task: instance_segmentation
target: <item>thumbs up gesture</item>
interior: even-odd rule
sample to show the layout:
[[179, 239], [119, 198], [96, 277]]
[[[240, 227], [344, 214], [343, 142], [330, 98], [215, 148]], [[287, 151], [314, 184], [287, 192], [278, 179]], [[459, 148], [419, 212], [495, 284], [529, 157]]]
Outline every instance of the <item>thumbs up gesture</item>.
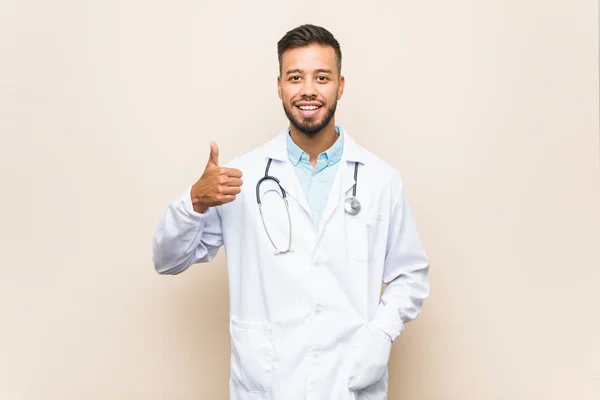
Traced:
[[219, 150], [216, 142], [211, 142], [210, 147], [210, 155], [204, 171], [202, 175], [196, 183], [192, 186], [191, 193], [191, 199], [195, 212], [203, 213], [208, 208], [232, 202], [241, 191], [242, 181], [242, 173], [238, 169], [219, 167]]

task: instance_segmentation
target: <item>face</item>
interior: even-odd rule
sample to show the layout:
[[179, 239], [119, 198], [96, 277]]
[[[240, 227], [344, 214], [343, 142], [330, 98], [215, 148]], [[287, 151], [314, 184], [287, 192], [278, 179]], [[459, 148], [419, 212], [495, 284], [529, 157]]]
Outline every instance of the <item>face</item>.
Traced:
[[278, 79], [278, 91], [285, 112], [292, 126], [305, 135], [314, 136], [330, 124], [334, 123], [333, 119], [338, 101], [342, 97], [344, 86], [344, 77], [339, 75], [337, 70], [335, 50], [331, 47], [317, 44], [289, 50], [283, 54], [281, 65], [281, 73]]

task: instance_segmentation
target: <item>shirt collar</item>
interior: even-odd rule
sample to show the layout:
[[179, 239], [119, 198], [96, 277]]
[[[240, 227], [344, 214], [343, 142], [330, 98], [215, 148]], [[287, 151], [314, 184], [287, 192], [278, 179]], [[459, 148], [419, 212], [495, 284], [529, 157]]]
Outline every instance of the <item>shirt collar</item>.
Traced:
[[[327, 162], [327, 166], [333, 165], [341, 159], [344, 147], [344, 131], [336, 124], [335, 129], [339, 136], [338, 137], [333, 145], [323, 153], [325, 155]], [[308, 155], [291, 139], [290, 130], [288, 127], [287, 134], [287, 148], [288, 158], [295, 167], [302, 160], [303, 156], [309, 162]]]
[[[289, 135], [289, 127], [280, 131], [280, 133], [271, 140], [265, 144], [264, 150], [265, 157], [284, 162], [289, 160], [287, 146], [287, 138]], [[358, 143], [356, 143], [349, 132], [341, 126], [336, 125], [343, 136], [343, 148], [341, 156], [341, 159], [348, 162], [359, 162], [364, 164], [366, 162], [365, 151]]]

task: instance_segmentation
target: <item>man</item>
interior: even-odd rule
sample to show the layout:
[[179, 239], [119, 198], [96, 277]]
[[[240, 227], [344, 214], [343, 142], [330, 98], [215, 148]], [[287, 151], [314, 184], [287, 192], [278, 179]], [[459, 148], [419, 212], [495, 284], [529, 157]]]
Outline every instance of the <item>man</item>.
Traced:
[[[382, 400], [387, 398], [388, 384], [387, 366], [392, 344], [400, 335], [406, 323], [416, 318], [429, 293], [428, 260], [418, 236], [401, 177], [392, 167], [356, 143], [334, 119], [337, 102], [343, 95], [345, 80], [341, 73], [342, 56], [338, 42], [328, 30], [312, 25], [303, 25], [288, 32], [278, 43], [280, 73], [277, 81], [278, 93], [291, 125], [269, 142], [221, 167], [216, 143], [211, 143], [209, 160], [201, 177], [170, 205], [158, 223], [153, 242], [155, 269], [162, 274], [179, 274], [194, 264], [212, 261], [221, 246], [226, 249], [230, 300], [231, 365], [230, 398], [235, 400], [256, 399], [287, 400], [313, 399], [328, 400]], [[388, 285], [381, 296], [382, 282]]]

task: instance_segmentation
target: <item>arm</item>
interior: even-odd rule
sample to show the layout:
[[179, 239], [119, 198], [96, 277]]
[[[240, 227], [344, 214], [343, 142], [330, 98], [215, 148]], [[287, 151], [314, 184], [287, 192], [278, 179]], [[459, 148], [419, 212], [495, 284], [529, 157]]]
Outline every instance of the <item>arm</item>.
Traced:
[[428, 279], [429, 261], [419, 238], [406, 192], [400, 182], [400, 187], [394, 201], [390, 222], [383, 277], [383, 282], [387, 284], [379, 304], [375, 317], [371, 323], [373, 327], [386, 334], [392, 342], [396, 340], [404, 329], [405, 324], [413, 320], [420, 314], [423, 302], [429, 295], [429, 284]]
[[393, 341], [399, 337], [406, 323], [416, 318], [422, 309], [422, 304], [429, 294], [428, 273], [429, 263], [421, 242], [418, 236], [406, 193], [401, 184], [392, 206], [383, 274], [383, 281], [387, 285], [380, 299], [375, 317], [370, 321], [368, 329], [363, 330], [357, 340], [358, 346], [353, 356], [353, 364], [349, 379], [349, 389], [354, 390], [361, 390], [373, 385], [383, 377], [386, 370]]
[[155, 270], [160, 274], [178, 274], [184, 271], [194, 264], [200, 262], [209, 262], [215, 257], [223, 242], [222, 235], [221, 220], [216, 208], [207, 208], [201, 213], [194, 209], [191, 198], [191, 187], [184, 194], [170, 204], [158, 222], [153, 239], [153, 259]]
[[211, 141], [211, 150], [208, 162], [202, 176], [179, 198], [171, 203], [158, 222], [153, 239], [153, 260], [156, 271], [161, 274], [179, 274], [197, 262], [209, 262], [215, 257], [219, 249], [223, 244], [221, 217], [217, 207], [235, 200], [237, 194], [241, 193], [242, 173], [237, 169], [219, 167], [218, 157], [219, 151], [217, 144]]

